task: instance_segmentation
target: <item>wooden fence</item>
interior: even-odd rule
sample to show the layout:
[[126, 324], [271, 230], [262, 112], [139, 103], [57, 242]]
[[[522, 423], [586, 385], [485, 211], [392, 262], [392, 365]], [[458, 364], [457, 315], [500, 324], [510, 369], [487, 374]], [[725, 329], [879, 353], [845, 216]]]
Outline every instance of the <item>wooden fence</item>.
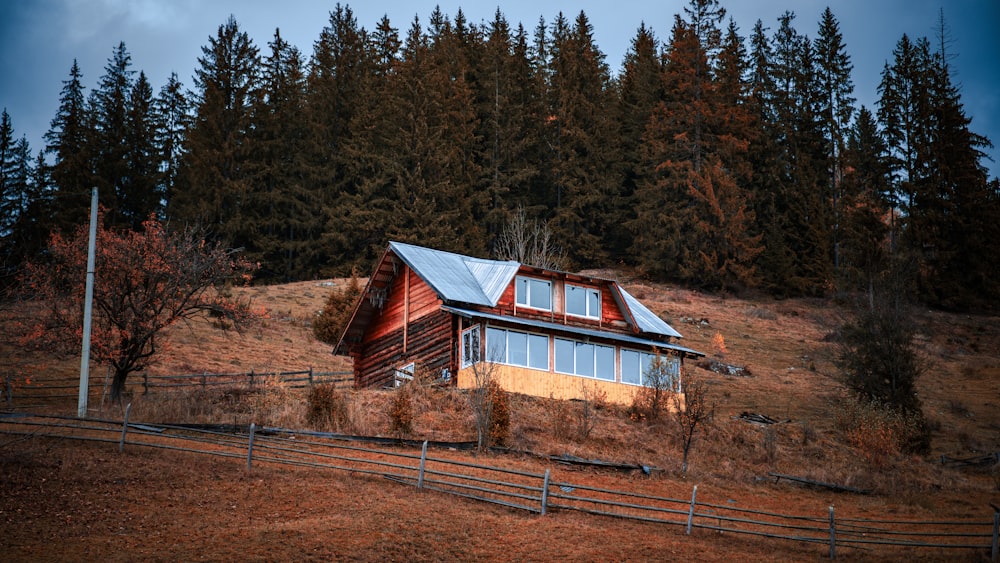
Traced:
[[[185, 388], [221, 386], [255, 386], [270, 382], [293, 388], [304, 388], [320, 384], [333, 384], [339, 387], [353, 386], [353, 373], [349, 371], [316, 371], [311, 367], [305, 370], [293, 371], [218, 373], [200, 373], [173, 375], [152, 375], [145, 373], [131, 374], [126, 385], [132, 392], [146, 395], [164, 391]], [[56, 378], [41, 376], [30, 378], [28, 382], [15, 384], [9, 379], [2, 380], [2, 401], [9, 407], [31, 408], [38, 406], [31, 402], [40, 400], [78, 398], [79, 382], [69, 378]], [[109, 383], [97, 378], [91, 378], [89, 388], [90, 394], [101, 393]]]
[[692, 488], [691, 498], [677, 499], [621, 490], [605, 489], [556, 479], [549, 468], [542, 474], [430, 456], [425, 441], [419, 454], [396, 450], [371, 448], [336, 440], [333, 435], [315, 432], [295, 432], [294, 440], [284, 429], [250, 427], [243, 432], [228, 433], [177, 426], [129, 424], [127, 409], [124, 421], [72, 419], [68, 417], [44, 417], [14, 414], [0, 415], [0, 434], [45, 436], [116, 443], [120, 451], [127, 445], [163, 448], [245, 459], [249, 471], [255, 463], [272, 463], [338, 470], [381, 477], [398, 483], [500, 505], [542, 515], [558, 509], [681, 527], [690, 535], [694, 529], [755, 536], [766, 539], [821, 544], [833, 560], [839, 548], [892, 550], [897, 548], [936, 549], [949, 554], [957, 550], [975, 550], [990, 554], [991, 560], [997, 562], [1000, 512], [995, 510], [990, 521], [922, 521], [866, 519], [838, 517], [832, 505], [809, 515], [792, 515], [739, 507], [732, 501], [723, 505], [697, 501], [698, 486]]

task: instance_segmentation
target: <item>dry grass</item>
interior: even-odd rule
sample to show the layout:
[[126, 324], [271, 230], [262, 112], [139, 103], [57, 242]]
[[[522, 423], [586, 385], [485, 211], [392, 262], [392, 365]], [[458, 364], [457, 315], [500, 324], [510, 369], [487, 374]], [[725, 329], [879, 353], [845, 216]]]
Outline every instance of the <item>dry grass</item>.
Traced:
[[[686, 346], [705, 351], [724, 362], [751, 367], [752, 377], [728, 377], [688, 366], [707, 384], [715, 416], [695, 438], [687, 478], [680, 476], [680, 443], [669, 419], [652, 424], [631, 422], [624, 409], [596, 399], [587, 403], [512, 396], [511, 448], [542, 453], [641, 464], [658, 468], [652, 480], [587, 472], [580, 479], [619, 488], [637, 487], [683, 498], [697, 482], [720, 502], [735, 498], [741, 506], [788, 512], [820, 511], [831, 503], [863, 517], [979, 518], [988, 513], [986, 502], [1000, 505], [1000, 473], [996, 469], [958, 470], [935, 463], [941, 456], [958, 457], [1000, 451], [1000, 324], [995, 316], [972, 316], [920, 311], [920, 342], [929, 370], [917, 383], [925, 414], [935, 429], [930, 454], [923, 458], [893, 454], [876, 467], [848, 443], [835, 421], [845, 396], [833, 362], [838, 348], [830, 340], [845, 314], [832, 302], [810, 299], [731, 298], [646, 283], [625, 287], [681, 332]], [[246, 289], [270, 314], [261, 325], [243, 335], [214, 329], [207, 321], [175, 328], [171, 347], [152, 371], [160, 374], [315, 369], [322, 372], [348, 369], [348, 363], [311, 338], [310, 319], [320, 309], [330, 288], [314, 282]], [[133, 397], [133, 420], [267, 424], [295, 428], [307, 427], [308, 393], [271, 383], [253, 389], [233, 388]], [[467, 392], [434, 386], [420, 378], [408, 391], [412, 416], [408, 437], [447, 441], [475, 441], [475, 428]], [[368, 435], [390, 435], [394, 390], [343, 390], [345, 416], [339, 431]], [[615, 554], [562, 526], [595, 526], [573, 517], [545, 527], [544, 543], [568, 558], [661, 559], [670, 550], [660, 543]], [[268, 526], [268, 534], [288, 530], [292, 539], [340, 525], [319, 514], [317, 506], [282, 484], [287, 497], [266, 496], [276, 508], [254, 501], [258, 511], [280, 513], [288, 524]], [[363, 486], [372, 503], [336, 497], [361, 520], [343, 526], [382, 534], [382, 501], [405, 513], [412, 509], [409, 492], [398, 496], [377, 486]], [[468, 523], [482, 514], [510, 532], [491, 536], [497, 542], [527, 544], [533, 536], [519, 515], [459, 503], [460, 508], [428, 507], [428, 519], [444, 514]], [[368, 552], [354, 551], [363, 541], [333, 532], [345, 542], [344, 558], [362, 558], [482, 557], [479, 542], [458, 551], [427, 552], [426, 543], [410, 544], [411, 554], [397, 543]], [[79, 362], [72, 358], [57, 360], [23, 354], [0, 341], [1, 369], [37, 377], [38, 370], [72, 379]], [[772, 471], [876, 491], [869, 497], [835, 495], [767, 478]], [[778, 555], [751, 542], [747, 552], [762, 560], [815, 557], [815, 550]], [[787, 421], [769, 427], [748, 423], [734, 417], [745, 411]], [[123, 476], [156, 491], [155, 478], [140, 472]], [[129, 463], [153, 464], [152, 458], [171, 454], [130, 455]], [[211, 496], [238, 494], [213, 479]], [[331, 488], [351, 486], [328, 484], [304, 494], [341, 494]], [[161, 494], [143, 500], [155, 506], [171, 501]], [[302, 515], [291, 517], [291, 502], [307, 507]], [[74, 404], [67, 401], [52, 407], [70, 413]], [[24, 464], [50, 462], [30, 456], [21, 458]], [[266, 477], [283, 483], [284, 469]], [[226, 474], [211, 460], [208, 473]], [[633, 534], [663, 534], [657, 529], [644, 531], [639, 526]], [[538, 470], [531, 459], [515, 462]], [[230, 527], [226, 534], [248, 539]], [[722, 337], [724, 352], [715, 343]]]

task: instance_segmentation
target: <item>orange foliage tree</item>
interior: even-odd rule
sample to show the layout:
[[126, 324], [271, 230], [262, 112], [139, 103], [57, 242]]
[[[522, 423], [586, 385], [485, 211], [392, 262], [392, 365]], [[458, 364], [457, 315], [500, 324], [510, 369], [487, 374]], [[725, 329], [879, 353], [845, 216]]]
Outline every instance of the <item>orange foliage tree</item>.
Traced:
[[[146, 369], [162, 344], [164, 329], [176, 322], [206, 311], [226, 318], [237, 328], [244, 326], [256, 316], [248, 302], [233, 298], [220, 289], [233, 283], [248, 283], [256, 266], [217, 244], [210, 243], [193, 228], [173, 233], [153, 217], [143, 223], [141, 231], [114, 231], [104, 228], [100, 218], [97, 232], [91, 349], [92, 359], [109, 366], [113, 373], [110, 395], [113, 400], [120, 400], [128, 374]], [[78, 350], [82, 340], [88, 240], [89, 234], [85, 225], [69, 237], [55, 232], [50, 239], [45, 261], [28, 264], [21, 285], [32, 297], [43, 300], [47, 311], [21, 336], [22, 344], [48, 349]]]

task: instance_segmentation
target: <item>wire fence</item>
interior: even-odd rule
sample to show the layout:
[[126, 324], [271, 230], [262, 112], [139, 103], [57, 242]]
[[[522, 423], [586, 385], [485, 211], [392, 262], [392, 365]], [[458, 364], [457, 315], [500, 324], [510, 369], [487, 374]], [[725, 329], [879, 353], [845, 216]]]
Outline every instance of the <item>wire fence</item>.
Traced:
[[990, 521], [920, 521], [837, 517], [833, 505], [812, 515], [794, 515], [737, 507], [734, 502], [716, 504], [697, 501], [698, 488], [694, 485], [690, 499], [669, 498], [637, 492], [595, 487], [556, 479], [549, 468], [543, 474], [428, 455], [428, 442], [423, 442], [420, 453], [359, 446], [357, 440], [347, 443], [330, 434], [251, 426], [239, 432], [224, 432], [179, 426], [128, 423], [128, 408], [123, 421], [0, 413], [0, 434], [19, 436], [38, 436], [117, 443], [120, 451], [126, 446], [141, 446], [244, 459], [249, 471], [256, 462], [336, 470], [384, 478], [395, 482], [544, 515], [556, 509], [682, 527], [687, 534], [700, 530], [748, 535], [775, 540], [821, 544], [833, 560], [838, 549], [879, 550], [910, 548], [952, 553], [958, 550], [973, 550], [989, 554], [992, 561], [997, 562], [1000, 511], [995, 510]]
[[[224, 373], [196, 373], [172, 375], [151, 375], [144, 372], [131, 375], [126, 385], [129, 391], [146, 395], [189, 388], [205, 388], [221, 386], [241, 386], [252, 387], [268, 382], [274, 382], [290, 388], [305, 388], [321, 384], [331, 384], [341, 388], [353, 386], [353, 373], [349, 371], [316, 371], [311, 367], [300, 371], [276, 371]], [[8, 407], [32, 408], [36, 406], [32, 401], [78, 398], [79, 382], [70, 378], [37, 376], [24, 381], [15, 382], [12, 378], [5, 378], [1, 383], [2, 401]], [[106, 392], [110, 382], [92, 379], [88, 388], [88, 393], [99, 395]]]

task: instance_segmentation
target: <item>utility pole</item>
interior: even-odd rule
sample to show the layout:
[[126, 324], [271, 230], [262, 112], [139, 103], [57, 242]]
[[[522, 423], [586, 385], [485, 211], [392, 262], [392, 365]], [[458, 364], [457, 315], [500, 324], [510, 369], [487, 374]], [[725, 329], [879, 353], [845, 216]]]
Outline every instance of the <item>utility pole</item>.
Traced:
[[94, 286], [96, 254], [96, 235], [98, 215], [98, 192], [96, 187], [93, 187], [92, 194], [89, 233], [88, 258], [87, 265], [85, 298], [80, 375], [80, 383], [78, 399], [78, 417], [82, 418], [86, 416], [88, 402], [90, 347], [92, 320], [92, 306]]

